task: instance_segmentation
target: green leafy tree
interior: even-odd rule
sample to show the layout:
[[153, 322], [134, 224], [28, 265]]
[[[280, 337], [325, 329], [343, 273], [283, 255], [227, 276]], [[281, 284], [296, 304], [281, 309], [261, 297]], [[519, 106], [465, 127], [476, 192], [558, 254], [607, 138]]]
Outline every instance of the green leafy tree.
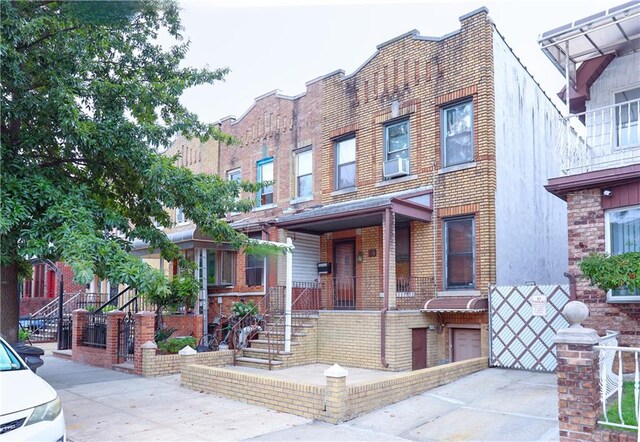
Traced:
[[[77, 283], [88, 283], [94, 275], [136, 287], [140, 293], [160, 297], [172, 291], [164, 274], [128, 253], [131, 242], [136, 238], [146, 241], [166, 259], [179, 258], [179, 251], [153, 223], [155, 219], [166, 227], [172, 225], [165, 208], [183, 207], [185, 215], [216, 241], [228, 241], [240, 248], [247, 238], [219, 219], [228, 211], [248, 211], [252, 202], [236, 199], [240, 189], [254, 193], [259, 186], [247, 182], [237, 183], [175, 167], [175, 159], [158, 154], [177, 133], [205, 140], [212, 137], [226, 144], [234, 141], [213, 126], [203, 124], [178, 101], [185, 89], [222, 80], [228, 69], [197, 69], [180, 66], [189, 46], [182, 40], [178, 4], [169, 0], [78, 2], [0, 0], [1, 112], [0, 242], [1, 246], [0, 333], [13, 342], [17, 339], [18, 301], [17, 289], [20, 276], [29, 273], [28, 257], [60, 259], [72, 267]], [[173, 37], [174, 46], [166, 47], [157, 40], [161, 34]]]
[[598, 287], [603, 290], [608, 290], [622, 288], [627, 288], [633, 290], [640, 289], [640, 252], [627, 252], [616, 255], [610, 255], [599, 253], [593, 253], [578, 263], [579, 267], [583, 275], [589, 279], [591, 284]]

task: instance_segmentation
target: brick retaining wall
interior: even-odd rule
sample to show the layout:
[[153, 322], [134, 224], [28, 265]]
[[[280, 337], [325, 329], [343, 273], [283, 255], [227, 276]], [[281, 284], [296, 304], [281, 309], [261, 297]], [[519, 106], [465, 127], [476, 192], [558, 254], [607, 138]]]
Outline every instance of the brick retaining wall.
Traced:
[[[161, 355], [156, 354], [154, 349], [147, 353], [143, 348], [142, 373], [143, 377], [153, 377], [170, 375], [180, 373], [180, 369], [183, 358], [179, 354]], [[223, 350], [225, 351], [205, 352], [194, 355], [195, 363], [198, 365], [217, 367], [233, 364], [233, 350]]]

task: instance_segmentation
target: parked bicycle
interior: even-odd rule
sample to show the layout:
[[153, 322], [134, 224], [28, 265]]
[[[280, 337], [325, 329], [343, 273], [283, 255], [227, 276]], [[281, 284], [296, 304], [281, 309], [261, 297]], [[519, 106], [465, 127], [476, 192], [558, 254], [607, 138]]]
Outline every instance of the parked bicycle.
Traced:
[[208, 333], [202, 336], [200, 339], [196, 350], [200, 352], [207, 351], [215, 351], [219, 350], [221, 342], [218, 341], [218, 330], [220, 327], [224, 316], [216, 316], [213, 321], [208, 327]]

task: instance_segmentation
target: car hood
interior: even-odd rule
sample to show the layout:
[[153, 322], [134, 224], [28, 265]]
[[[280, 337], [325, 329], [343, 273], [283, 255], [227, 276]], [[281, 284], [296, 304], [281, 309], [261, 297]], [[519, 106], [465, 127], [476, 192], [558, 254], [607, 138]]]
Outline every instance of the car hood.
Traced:
[[9, 414], [37, 406], [54, 400], [57, 396], [56, 391], [45, 381], [29, 369], [5, 371], [0, 372], [0, 400], [0, 415]]

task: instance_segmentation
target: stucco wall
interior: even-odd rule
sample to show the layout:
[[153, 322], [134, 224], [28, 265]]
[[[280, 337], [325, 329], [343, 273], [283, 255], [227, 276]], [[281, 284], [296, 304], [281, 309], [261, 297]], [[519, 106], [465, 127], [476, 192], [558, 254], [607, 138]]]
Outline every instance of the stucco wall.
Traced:
[[560, 175], [559, 163], [554, 156], [556, 135], [561, 128], [560, 115], [538, 85], [513, 54], [497, 30], [493, 38], [495, 79], [496, 165], [497, 184], [496, 195], [496, 283], [502, 285], [517, 285], [529, 280], [541, 284], [567, 282], [563, 275], [567, 268], [567, 258], [566, 203], [545, 191], [546, 179]]
[[640, 78], [637, 73], [640, 65], [640, 53], [634, 53], [623, 57], [615, 58], [593, 84], [590, 89], [590, 100], [586, 101], [586, 105], [587, 111], [614, 104], [614, 92], [618, 92], [636, 87], [640, 87]]

